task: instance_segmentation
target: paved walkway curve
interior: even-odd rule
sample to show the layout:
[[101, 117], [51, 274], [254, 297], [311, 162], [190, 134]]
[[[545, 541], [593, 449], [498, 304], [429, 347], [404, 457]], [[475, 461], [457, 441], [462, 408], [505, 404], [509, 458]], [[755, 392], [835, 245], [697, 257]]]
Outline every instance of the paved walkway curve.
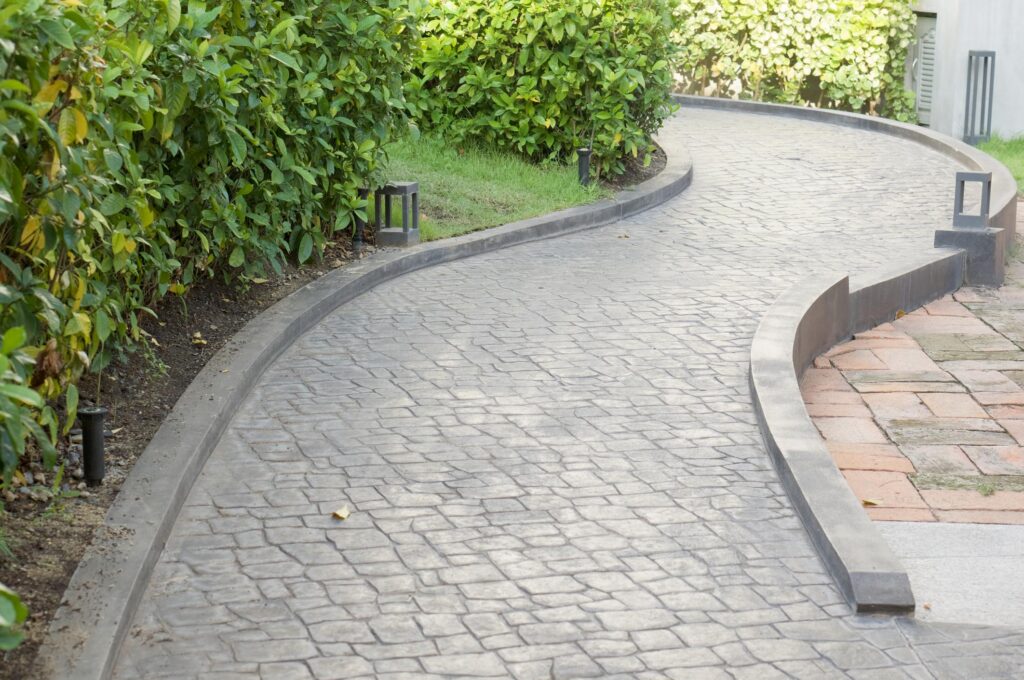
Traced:
[[[727, 678], [1011, 678], [1024, 666], [1024, 632], [852, 616], [813, 551], [761, 444], [747, 388], [748, 347], [759, 318], [781, 291], [813, 270], [870, 270], [930, 246], [933, 228], [948, 219], [954, 163], [915, 144], [854, 130], [748, 114], [687, 110], [671, 121], [662, 136], [666, 149], [689, 148], [696, 176], [692, 189], [662, 207], [612, 226], [436, 267], [398, 279], [338, 310], [296, 344], [265, 376], [206, 467], [164, 551], [117, 666], [115, 678], [290, 679], [504, 677]], [[343, 523], [329, 515], [346, 503], [353, 512]]]

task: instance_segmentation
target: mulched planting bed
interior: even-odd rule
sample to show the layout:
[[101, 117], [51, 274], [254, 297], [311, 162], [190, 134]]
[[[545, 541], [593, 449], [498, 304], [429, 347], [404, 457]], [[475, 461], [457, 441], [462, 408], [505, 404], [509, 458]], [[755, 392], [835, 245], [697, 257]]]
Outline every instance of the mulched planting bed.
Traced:
[[667, 156], [660, 146], [655, 145], [655, 149], [652, 154], [651, 161], [647, 167], [643, 166], [642, 159], [627, 158], [625, 172], [620, 176], [609, 179], [605, 178], [601, 181], [606, 187], [618, 191], [635, 185], [652, 178], [663, 170], [667, 163]]
[[110, 410], [106, 423], [112, 434], [106, 441], [107, 471], [103, 486], [86, 488], [80, 478], [78, 447], [63, 442], [62, 461], [66, 463], [65, 490], [53, 496], [54, 471], [45, 472], [36, 464], [27, 484], [4, 499], [6, 511], [0, 524], [10, 555], [0, 554], [0, 581], [17, 592], [30, 609], [25, 642], [14, 651], [0, 654], [0, 679], [30, 680], [40, 677], [34, 660], [65, 588], [92, 537], [134, 463], [185, 389], [206, 363], [245, 323], [275, 302], [327, 272], [350, 261], [348, 244], [333, 244], [320, 262], [287, 271], [280, 277], [242, 292], [217, 280], [207, 280], [191, 289], [185, 299], [167, 299], [157, 309], [159, 321], [149, 319], [145, 330], [152, 335], [148, 351], [136, 351], [108, 367], [98, 385], [94, 375], [85, 377], [79, 385], [83, 404], [95, 401], [99, 387], [99, 403]]

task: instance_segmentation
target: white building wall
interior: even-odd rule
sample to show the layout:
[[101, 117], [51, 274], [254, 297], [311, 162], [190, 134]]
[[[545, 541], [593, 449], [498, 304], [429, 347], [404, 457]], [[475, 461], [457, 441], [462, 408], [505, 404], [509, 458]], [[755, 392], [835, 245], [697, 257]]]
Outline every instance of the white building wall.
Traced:
[[996, 68], [992, 125], [995, 133], [1005, 137], [1024, 135], [1024, 0], [919, 0], [916, 10], [936, 14], [936, 79], [931, 128], [958, 138], [962, 137], [964, 120], [968, 54], [969, 50], [992, 50], [996, 52]]

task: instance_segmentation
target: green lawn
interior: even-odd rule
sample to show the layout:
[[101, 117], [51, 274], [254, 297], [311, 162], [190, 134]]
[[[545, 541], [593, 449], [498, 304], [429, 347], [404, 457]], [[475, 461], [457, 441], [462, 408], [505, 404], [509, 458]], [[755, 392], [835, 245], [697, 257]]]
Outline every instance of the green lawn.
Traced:
[[547, 213], [556, 210], [595, 201], [608, 195], [609, 191], [596, 186], [585, 188], [579, 185], [576, 168], [551, 164], [535, 165], [514, 156], [473, 146], [457, 147], [436, 136], [424, 134], [417, 140], [409, 138], [393, 143], [387, 148], [389, 156], [388, 179], [395, 181], [419, 181], [421, 239], [432, 240], [453, 236]]
[[991, 141], [981, 144], [980, 149], [1000, 160], [1011, 172], [1017, 180], [1019, 190], [1024, 194], [1024, 136], [1008, 140], [994, 137]]

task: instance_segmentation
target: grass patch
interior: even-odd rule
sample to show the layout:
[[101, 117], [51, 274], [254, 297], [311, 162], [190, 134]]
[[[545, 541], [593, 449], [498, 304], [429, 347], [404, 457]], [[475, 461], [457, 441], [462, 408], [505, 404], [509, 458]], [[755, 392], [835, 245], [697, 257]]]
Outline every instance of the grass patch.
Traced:
[[998, 137], [994, 137], [989, 141], [981, 144], [979, 148], [983, 151], [996, 158], [1008, 168], [1014, 176], [1017, 182], [1019, 191], [1024, 193], [1024, 137], [1019, 137], [1007, 140]]
[[598, 200], [611, 193], [598, 185], [579, 186], [575, 167], [552, 164], [535, 165], [515, 156], [471, 145], [456, 147], [436, 135], [422, 134], [419, 139], [406, 138], [388, 146], [389, 164], [388, 177], [396, 181], [418, 181], [420, 186], [421, 240], [432, 240], [454, 236], [499, 225]]

